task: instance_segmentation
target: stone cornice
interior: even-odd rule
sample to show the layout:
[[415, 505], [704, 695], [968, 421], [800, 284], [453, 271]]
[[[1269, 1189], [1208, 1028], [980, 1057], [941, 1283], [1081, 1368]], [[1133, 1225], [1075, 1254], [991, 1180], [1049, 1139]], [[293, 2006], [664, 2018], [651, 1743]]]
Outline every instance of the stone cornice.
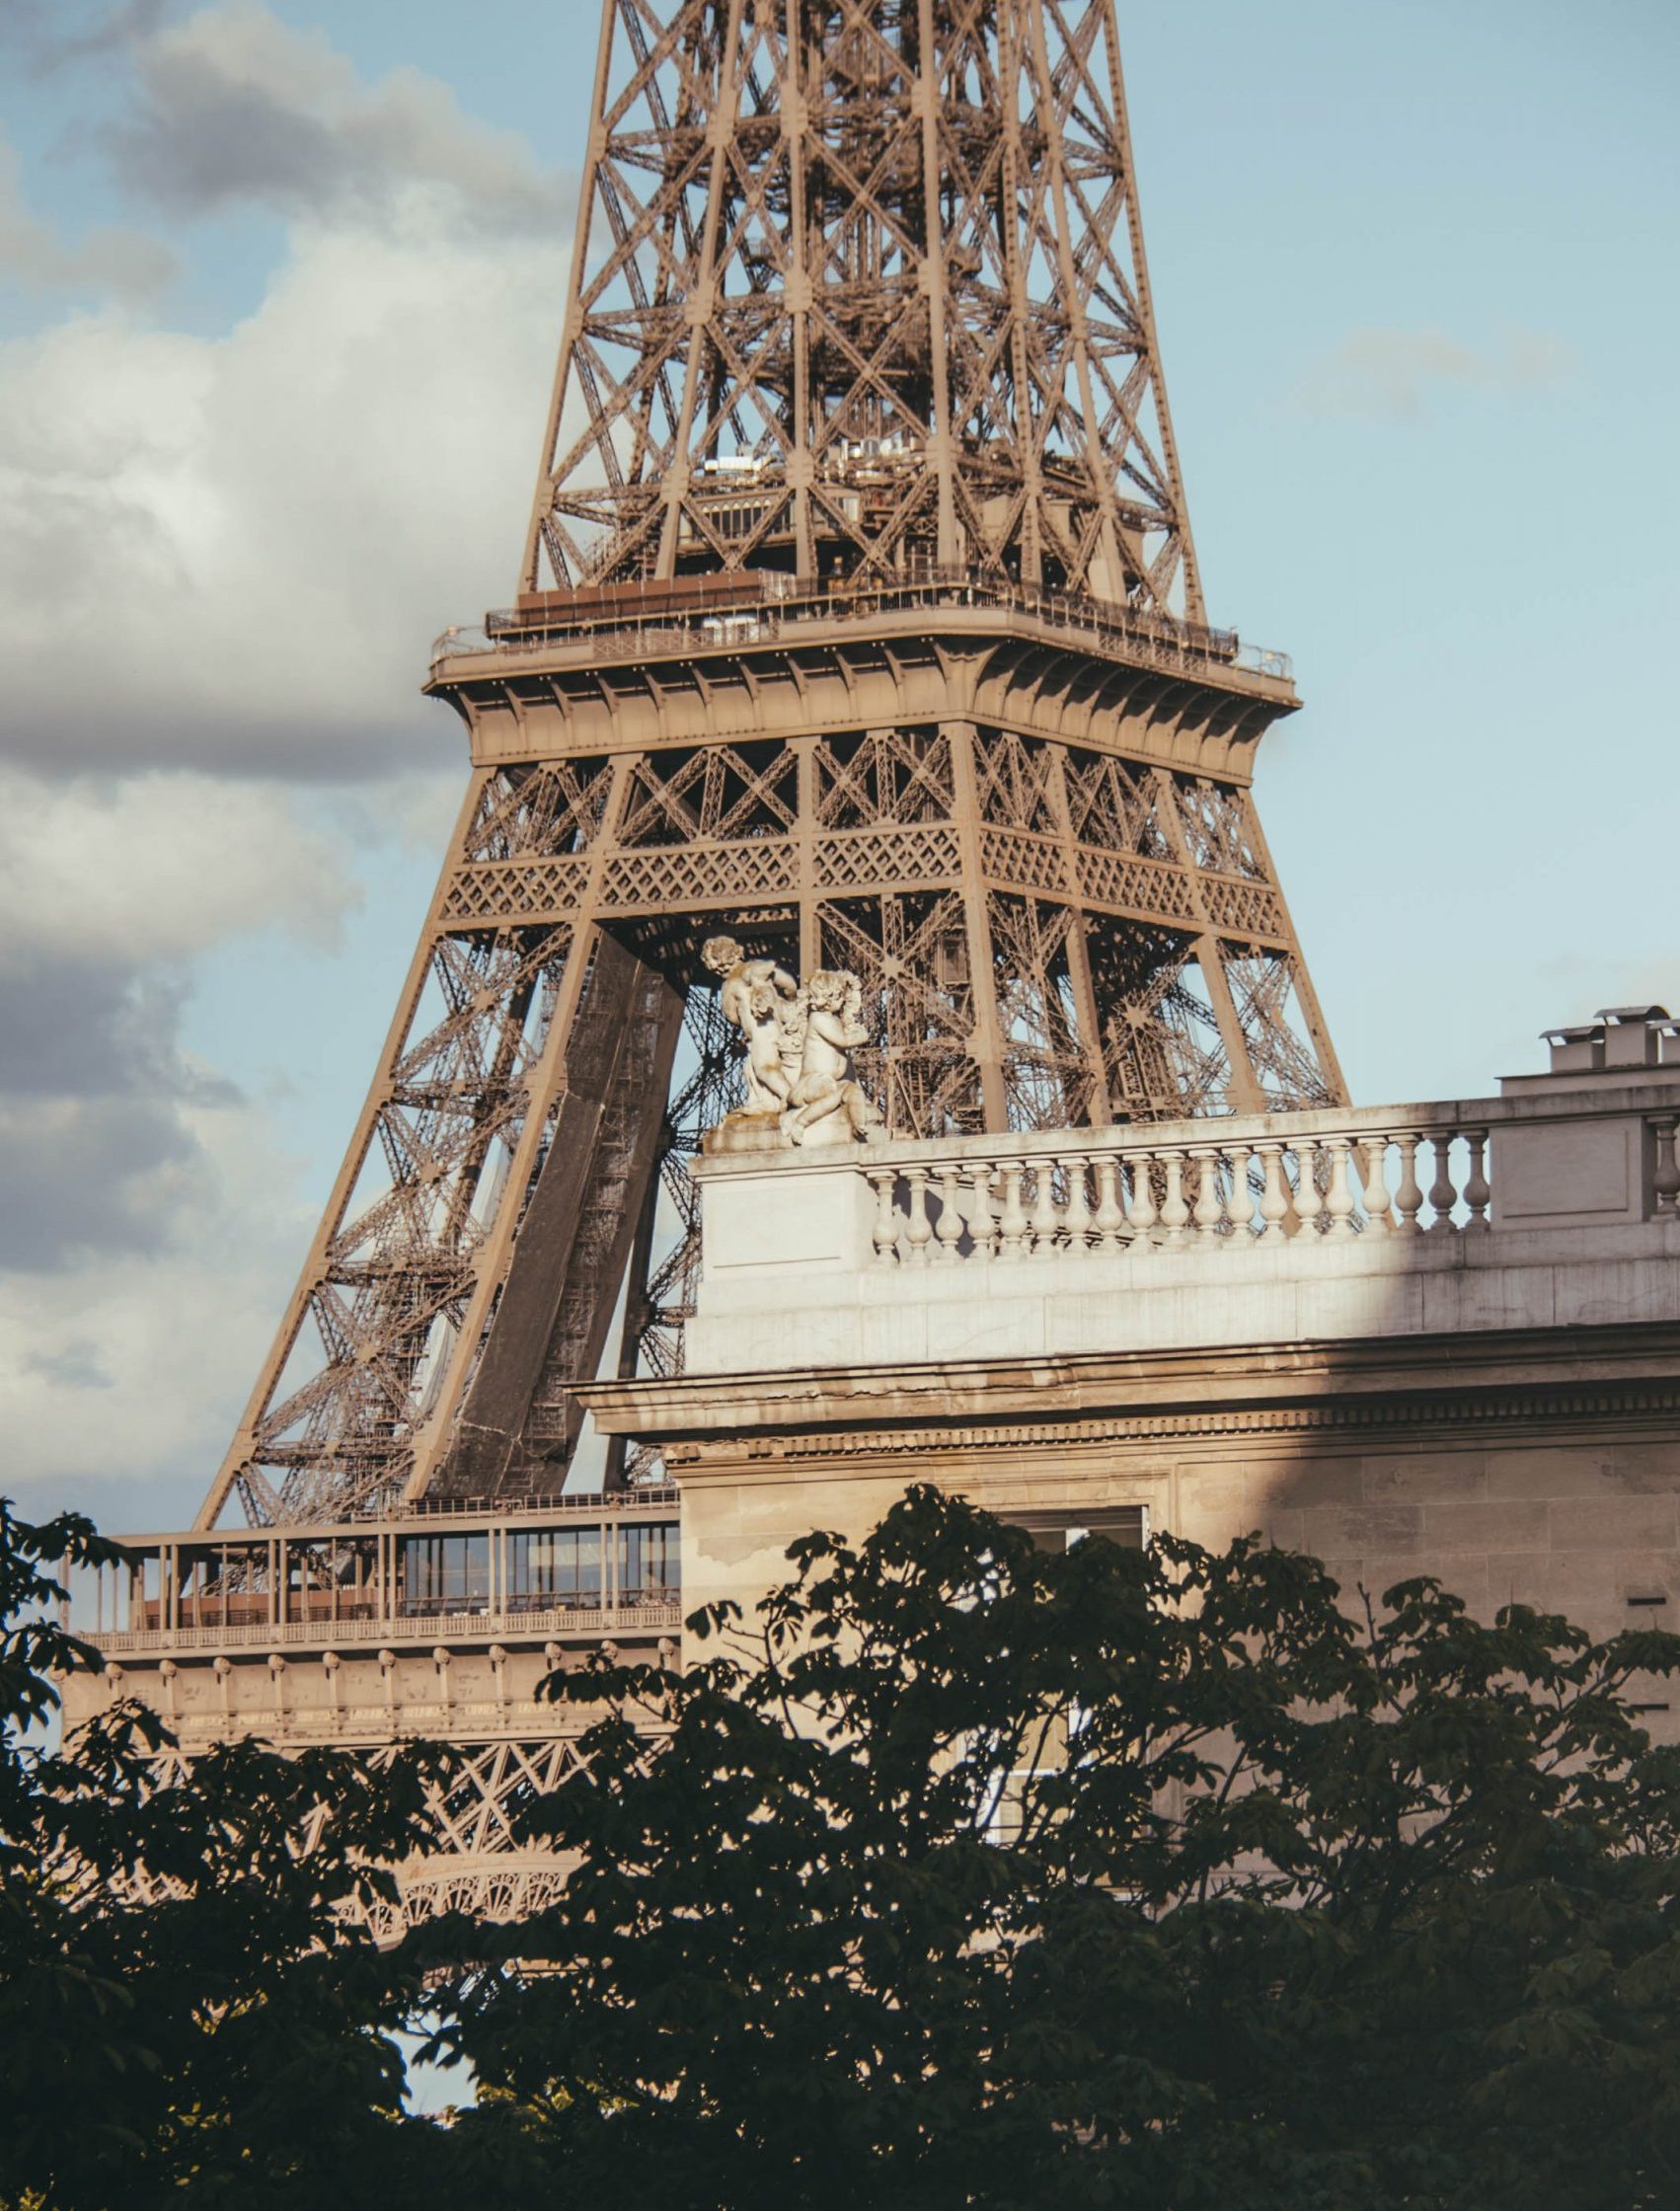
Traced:
[[712, 1473], [776, 1479], [801, 1466], [867, 1471], [884, 1462], [960, 1457], [1082, 1452], [1110, 1446], [1179, 1447], [1243, 1439], [1254, 1445], [1344, 1436], [1453, 1436], [1495, 1426], [1505, 1440], [1518, 1441], [1580, 1421], [1601, 1437], [1606, 1423], [1642, 1432], [1652, 1425], [1671, 1432], [1680, 1422], [1680, 1391], [1609, 1385], [1597, 1391], [1496, 1391], [1483, 1397], [1434, 1398], [1318, 1407], [1255, 1408], [1209, 1413], [1069, 1420], [1047, 1410], [1041, 1420], [859, 1429], [805, 1434], [770, 1433], [666, 1442], [666, 1466], [685, 1483]]
[[920, 1363], [595, 1383], [579, 1392], [602, 1431], [657, 1438], [673, 1472], [722, 1451], [736, 1461], [790, 1451], [828, 1457], [1044, 1442], [1049, 1430], [1099, 1442], [1533, 1417], [1601, 1415], [1619, 1410], [1641, 1418], [1680, 1412], [1680, 1327], [1668, 1323], [1208, 1348]]

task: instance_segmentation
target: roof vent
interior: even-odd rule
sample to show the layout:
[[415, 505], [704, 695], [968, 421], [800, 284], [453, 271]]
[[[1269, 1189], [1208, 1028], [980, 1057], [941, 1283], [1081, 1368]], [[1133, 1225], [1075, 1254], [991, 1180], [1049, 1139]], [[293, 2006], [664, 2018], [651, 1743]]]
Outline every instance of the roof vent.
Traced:
[[1551, 1073], [1570, 1074], [1680, 1064], [1680, 1026], [1661, 1004], [1601, 1008], [1593, 1023], [1551, 1029], [1542, 1033], [1551, 1048]]

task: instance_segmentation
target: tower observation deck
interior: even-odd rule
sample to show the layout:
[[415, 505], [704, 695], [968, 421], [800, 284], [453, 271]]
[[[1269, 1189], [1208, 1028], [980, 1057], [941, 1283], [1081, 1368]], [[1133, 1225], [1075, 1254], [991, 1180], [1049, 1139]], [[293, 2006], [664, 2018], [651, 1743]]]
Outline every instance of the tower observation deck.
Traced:
[[[862, 978], [868, 1041], [855, 1060], [894, 1138], [971, 1137], [1341, 1105], [1343, 1089], [1249, 791], [1259, 737], [1296, 703], [1288, 663], [1208, 625], [1159, 354], [1111, 0], [605, 0], [571, 292], [514, 605], [439, 642], [425, 688], [456, 708], [471, 740], [471, 779], [412, 968], [323, 1222], [199, 1524], [332, 1525], [446, 1501], [497, 1510], [565, 1488], [582, 1432], [579, 1391], [604, 1373], [678, 1375], [698, 1265], [697, 1137], [735, 1105], [736, 1061], [699, 947], [722, 928], [792, 968], [846, 967]], [[609, 1446], [608, 1487], [649, 1480], [658, 1465], [624, 1437]]]

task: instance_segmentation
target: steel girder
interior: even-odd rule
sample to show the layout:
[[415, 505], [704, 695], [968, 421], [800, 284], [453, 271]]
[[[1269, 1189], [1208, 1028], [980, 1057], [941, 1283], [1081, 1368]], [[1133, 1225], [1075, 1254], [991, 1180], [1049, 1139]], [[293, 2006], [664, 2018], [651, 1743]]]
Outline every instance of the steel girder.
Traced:
[[525, 554], [524, 588], [761, 567], [867, 579], [931, 563], [1203, 620], [1203, 604], [1159, 356], [1111, 0], [606, 0], [570, 308]]
[[[431, 1490], [483, 1495], [558, 1489], [578, 1435], [572, 1392], [601, 1365], [678, 1372], [699, 1256], [692, 1151], [736, 1096], [732, 1043], [697, 974], [702, 937], [725, 926], [792, 964], [855, 969], [873, 1028], [858, 1066], [899, 1135], [1332, 1104], [1342, 1085], [1246, 784], [1255, 738], [1294, 699], [1285, 680], [1236, 674], [1236, 638], [1207, 631], [1156, 342], [1110, 0], [606, 0], [574, 271], [516, 610], [482, 678], [439, 681], [473, 727], [477, 769], [369, 1098], [278, 1334], [201, 1517], [309, 1520], [387, 1511]], [[768, 615], [683, 628], [681, 596], [732, 577]], [[596, 634], [624, 583], [663, 590], [673, 630]], [[924, 587], [962, 609], [955, 639], [877, 618]], [[544, 624], [592, 628], [580, 655], [543, 660]]]

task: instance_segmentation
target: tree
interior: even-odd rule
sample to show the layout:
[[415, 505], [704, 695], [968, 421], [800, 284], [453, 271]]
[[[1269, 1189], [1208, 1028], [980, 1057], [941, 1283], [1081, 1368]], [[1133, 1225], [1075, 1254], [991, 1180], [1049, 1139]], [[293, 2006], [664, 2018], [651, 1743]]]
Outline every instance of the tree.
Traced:
[[55, 1563], [107, 1563], [121, 1555], [76, 1515], [35, 1527], [0, 1505], [0, 2207], [22, 2211], [141, 2211], [191, 2195], [194, 2205], [310, 2211], [334, 2202], [412, 2205], [450, 2146], [437, 2128], [403, 2117], [404, 2059], [395, 2037], [421, 1998], [412, 1955], [380, 1952], [344, 1910], [392, 1889], [389, 1867], [420, 1839], [430, 1753], [404, 1755], [380, 1772], [325, 1749], [285, 1757], [254, 1743], [216, 1749], [160, 1788], [173, 1740], [155, 1716], [130, 1701], [62, 1742], [51, 1740], [55, 1674], [98, 1663], [98, 1653], [57, 1627]]
[[1141, 1554], [1095, 1539], [1054, 1557], [989, 1515], [921, 1487], [859, 1546], [812, 1535], [749, 1632], [725, 1607], [702, 1621], [710, 1653], [687, 1673], [604, 1666], [554, 1680], [553, 1694], [610, 1703], [585, 1739], [588, 1773], [525, 1808], [528, 1831], [577, 1856], [562, 1901], [509, 1935], [494, 1970], [478, 1929], [438, 2046], [469, 2055], [488, 2094], [454, 2132], [505, 2179], [504, 2203], [649, 2200], [675, 2211], [743, 2206], [1149, 2206], [1151, 2211], [1621, 2211], [1673, 2201], [1680, 2184], [1680, 1942], [1676, 1752], [1652, 1747], [1625, 1701], [1632, 1678], [1680, 1665], [1680, 1639], [1644, 1632], [1598, 1643], [1564, 1621], [1513, 1607], [1486, 1626], [1426, 1579], [1350, 1610], [1318, 1563], [1244, 1540], [1219, 1557], [1166, 1535]]

